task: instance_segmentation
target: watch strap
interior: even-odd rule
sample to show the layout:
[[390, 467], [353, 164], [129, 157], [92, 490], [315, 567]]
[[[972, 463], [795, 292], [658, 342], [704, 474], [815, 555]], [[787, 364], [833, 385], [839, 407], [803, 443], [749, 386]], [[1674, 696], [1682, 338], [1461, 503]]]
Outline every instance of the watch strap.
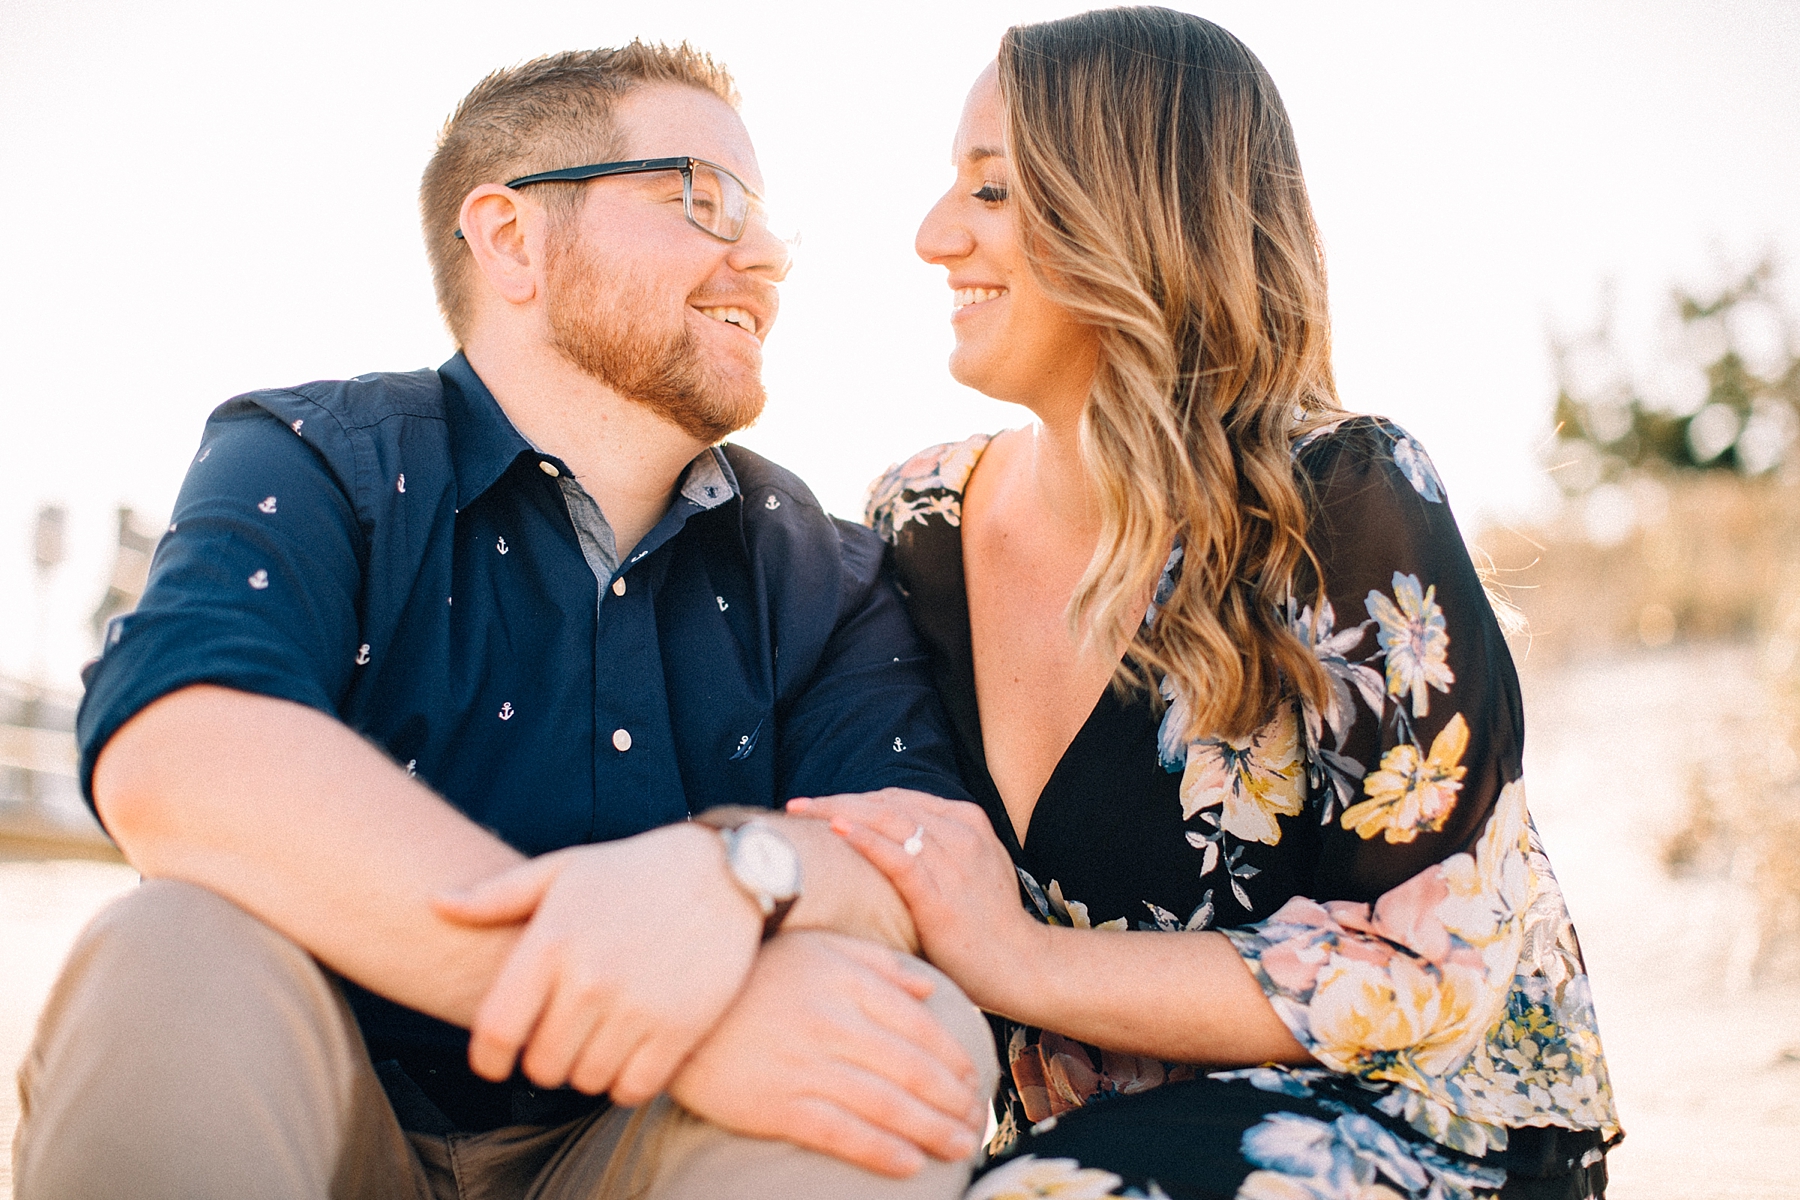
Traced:
[[782, 924], [797, 902], [798, 896], [794, 895], [776, 901], [773, 908], [765, 918], [760, 939], [766, 943], [778, 933]]

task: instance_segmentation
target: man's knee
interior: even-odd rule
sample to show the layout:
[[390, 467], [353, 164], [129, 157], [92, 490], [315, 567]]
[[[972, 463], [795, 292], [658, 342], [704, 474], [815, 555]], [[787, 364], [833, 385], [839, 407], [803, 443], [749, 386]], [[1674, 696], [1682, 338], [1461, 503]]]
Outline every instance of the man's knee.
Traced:
[[106, 906], [76, 939], [65, 970], [72, 971], [102, 968], [109, 972], [162, 973], [174, 966], [206, 969], [224, 959], [268, 955], [296, 962], [306, 957], [303, 951], [243, 909], [206, 888], [181, 881], [152, 879]]
[[[553, 1183], [542, 1194], [552, 1196], [632, 1197], [636, 1200], [694, 1200], [728, 1195], [746, 1200], [840, 1200], [851, 1197], [891, 1200], [952, 1200], [964, 1191], [972, 1163], [929, 1160], [917, 1175], [904, 1181], [880, 1177], [826, 1154], [785, 1141], [734, 1134], [690, 1114], [664, 1095], [638, 1110], [614, 1109], [605, 1114], [583, 1135], [587, 1146], [567, 1157]], [[982, 1095], [991, 1096], [999, 1075], [992, 1032], [985, 1018], [949, 978], [921, 961], [911, 966], [932, 979], [935, 988], [925, 1001], [928, 1011], [963, 1048], [977, 1068]]]
[[282, 1142], [308, 1141], [323, 1148], [314, 1158], [335, 1153], [356, 1081], [356, 1055], [366, 1059], [353, 1019], [333, 984], [305, 951], [230, 902], [196, 885], [152, 880], [103, 910], [77, 940], [54, 988], [19, 1076], [22, 1115], [16, 1148], [20, 1195], [80, 1194], [80, 1182], [103, 1168], [169, 1173], [172, 1185], [197, 1157], [218, 1156], [257, 1127], [274, 1124]]
[[242, 1039], [245, 1023], [266, 1024], [273, 1018], [305, 1025], [307, 1016], [335, 1018], [336, 990], [305, 951], [239, 907], [203, 887], [171, 880], [152, 880], [103, 909], [77, 939], [45, 1009], [39, 1037], [54, 1033], [57, 1024], [72, 1022], [84, 1026], [84, 1036], [155, 1052], [170, 1039]]

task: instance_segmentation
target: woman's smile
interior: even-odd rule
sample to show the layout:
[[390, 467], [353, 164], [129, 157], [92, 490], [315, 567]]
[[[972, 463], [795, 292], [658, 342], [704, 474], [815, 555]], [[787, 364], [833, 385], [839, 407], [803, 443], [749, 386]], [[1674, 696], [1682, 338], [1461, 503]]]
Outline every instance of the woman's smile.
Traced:
[[953, 289], [953, 303], [952, 320], [956, 321], [970, 315], [978, 308], [1005, 295], [1008, 289], [1001, 287], [975, 286], [960, 286]]

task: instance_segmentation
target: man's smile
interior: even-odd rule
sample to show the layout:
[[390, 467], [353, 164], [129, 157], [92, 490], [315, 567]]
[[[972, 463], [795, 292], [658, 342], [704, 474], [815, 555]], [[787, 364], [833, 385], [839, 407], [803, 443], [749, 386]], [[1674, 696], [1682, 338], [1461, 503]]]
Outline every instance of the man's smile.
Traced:
[[752, 335], [757, 333], [759, 326], [757, 318], [751, 313], [740, 307], [696, 307], [699, 312], [714, 320], [738, 326]]

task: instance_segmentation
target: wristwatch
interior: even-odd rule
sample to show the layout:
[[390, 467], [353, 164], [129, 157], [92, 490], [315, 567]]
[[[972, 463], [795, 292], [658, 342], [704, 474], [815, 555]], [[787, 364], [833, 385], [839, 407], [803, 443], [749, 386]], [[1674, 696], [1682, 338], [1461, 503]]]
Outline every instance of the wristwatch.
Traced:
[[765, 916], [762, 937], [765, 941], [774, 936], [802, 893], [802, 874], [800, 857], [792, 843], [770, 823], [756, 817], [735, 816], [724, 820], [707, 821], [719, 829], [725, 848], [729, 870], [737, 886], [756, 903]]

